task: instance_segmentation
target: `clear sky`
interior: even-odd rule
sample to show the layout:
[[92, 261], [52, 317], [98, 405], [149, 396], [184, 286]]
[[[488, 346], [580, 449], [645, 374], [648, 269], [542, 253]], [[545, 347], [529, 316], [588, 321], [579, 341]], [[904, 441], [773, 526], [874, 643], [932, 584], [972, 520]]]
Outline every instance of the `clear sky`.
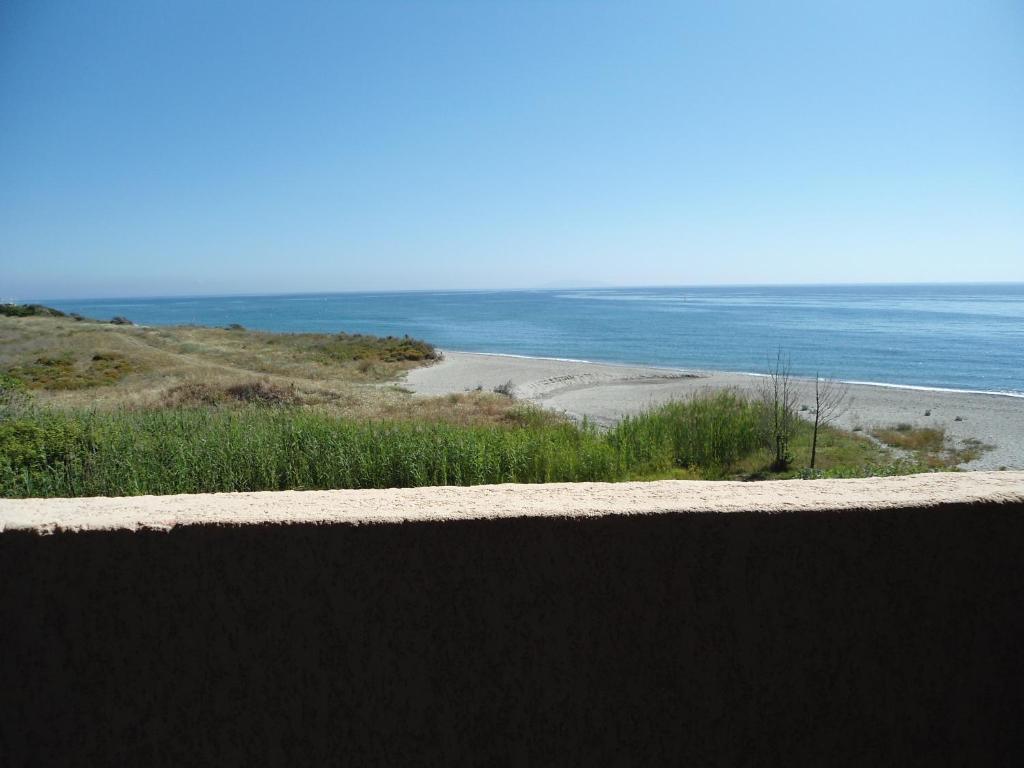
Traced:
[[1024, 281], [1024, 3], [1020, 0], [604, 3], [499, 1], [363, 3], [72, 2], [5, 0], [0, 6], [0, 299], [386, 289], [734, 283]]

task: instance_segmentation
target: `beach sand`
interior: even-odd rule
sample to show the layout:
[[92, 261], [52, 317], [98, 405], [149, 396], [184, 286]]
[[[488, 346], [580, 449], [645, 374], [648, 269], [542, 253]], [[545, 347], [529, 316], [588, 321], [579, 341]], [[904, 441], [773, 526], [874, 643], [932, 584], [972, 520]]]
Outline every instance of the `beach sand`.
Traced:
[[[690, 370], [679, 370], [488, 354], [445, 351], [443, 362], [410, 371], [404, 385], [419, 395], [439, 395], [482, 388], [487, 391], [511, 381], [515, 397], [578, 419], [585, 417], [599, 425], [611, 425], [622, 417], [674, 399], [680, 399], [704, 389], [734, 388], [750, 392], [757, 390], [761, 377], [751, 374]], [[942, 427], [957, 445], [972, 438], [994, 447], [963, 467], [971, 470], [1024, 469], [1024, 398], [1003, 395], [906, 388], [867, 384], [849, 384], [848, 408], [836, 422], [840, 428], [869, 430], [904, 423], [919, 427]], [[802, 382], [805, 392], [799, 403], [811, 404], [808, 382]]]

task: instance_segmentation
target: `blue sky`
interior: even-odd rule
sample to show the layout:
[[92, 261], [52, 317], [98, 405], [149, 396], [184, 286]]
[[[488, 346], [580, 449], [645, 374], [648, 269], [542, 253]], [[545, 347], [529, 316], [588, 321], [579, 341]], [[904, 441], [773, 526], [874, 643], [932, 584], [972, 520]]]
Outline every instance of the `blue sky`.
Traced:
[[1024, 280], [1024, 4], [1016, 0], [760, 3], [409, 2], [399, 3], [40, 2], [7, 0], [0, 7], [0, 299], [128, 295], [545, 286], [582, 283], [614, 285]]

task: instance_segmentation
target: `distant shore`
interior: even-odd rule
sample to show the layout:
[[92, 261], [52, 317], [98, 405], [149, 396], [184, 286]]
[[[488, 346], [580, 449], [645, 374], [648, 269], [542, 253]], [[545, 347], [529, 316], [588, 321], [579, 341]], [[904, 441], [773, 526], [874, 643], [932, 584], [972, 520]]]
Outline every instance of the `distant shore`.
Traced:
[[[519, 398], [578, 419], [584, 418], [606, 426], [647, 408], [706, 389], [732, 388], [748, 392], [756, 391], [760, 378], [757, 374], [635, 366], [494, 354], [444, 351], [444, 361], [408, 372], [405, 385], [417, 394], [434, 395], [511, 386], [512, 393]], [[1024, 469], [1024, 398], [1009, 395], [904, 387], [882, 384], [850, 383], [848, 408], [836, 422], [840, 428], [869, 430], [902, 424], [942, 428], [956, 442], [975, 440], [993, 447], [963, 467], [970, 470]], [[806, 396], [799, 402], [810, 403]]]

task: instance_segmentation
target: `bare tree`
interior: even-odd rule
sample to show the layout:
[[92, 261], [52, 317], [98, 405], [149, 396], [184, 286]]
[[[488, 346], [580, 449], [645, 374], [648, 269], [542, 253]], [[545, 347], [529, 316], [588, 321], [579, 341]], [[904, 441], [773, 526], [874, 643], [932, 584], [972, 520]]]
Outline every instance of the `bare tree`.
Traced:
[[792, 460], [789, 450], [797, 419], [796, 410], [798, 391], [792, 376], [790, 359], [788, 355], [784, 356], [780, 347], [777, 353], [774, 365], [770, 364], [769, 369], [761, 385], [761, 399], [766, 409], [767, 427], [767, 436], [774, 454], [772, 469], [776, 471], [782, 471], [788, 468]]
[[832, 378], [821, 378], [817, 373], [814, 382], [814, 404], [811, 410], [813, 417], [813, 431], [810, 461], [810, 468], [814, 469], [816, 460], [816, 450], [819, 431], [819, 427], [824, 427], [837, 419], [845, 410], [847, 405], [849, 389], [846, 385]]

